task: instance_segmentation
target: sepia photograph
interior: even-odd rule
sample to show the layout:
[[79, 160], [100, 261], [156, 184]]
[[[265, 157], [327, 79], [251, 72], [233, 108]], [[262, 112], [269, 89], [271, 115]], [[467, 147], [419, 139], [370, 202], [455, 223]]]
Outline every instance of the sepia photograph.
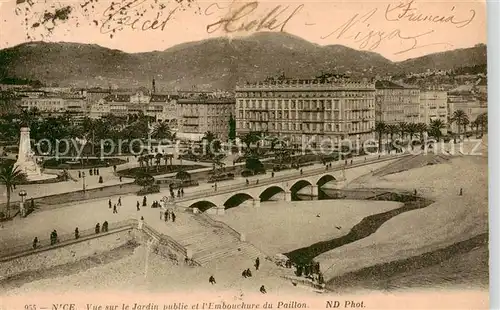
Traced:
[[490, 265], [488, 195], [488, 118], [487, 3], [483, 0], [368, 0], [280, 1], [132, 0], [0, 0], [0, 310], [171, 310], [254, 309], [489, 309]]

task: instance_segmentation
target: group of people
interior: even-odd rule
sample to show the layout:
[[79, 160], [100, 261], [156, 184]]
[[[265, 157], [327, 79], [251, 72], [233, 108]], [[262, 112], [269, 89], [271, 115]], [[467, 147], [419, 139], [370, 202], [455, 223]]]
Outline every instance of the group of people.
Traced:
[[181, 187], [177, 189], [177, 197], [175, 194], [174, 190], [173, 183], [170, 183], [169, 186], [170, 196], [171, 198], [175, 198], [175, 197], [179, 198], [184, 196], [184, 189]]
[[[250, 269], [251, 268], [248, 268], [242, 272], [242, 277], [247, 278], [252, 277], [252, 273]], [[255, 266], [256, 271], [259, 270], [260, 264], [260, 259], [257, 257], [255, 261], [254, 268]], [[213, 285], [217, 284], [216, 283], [216, 281], [213, 275], [212, 274], [209, 278], [209, 283]], [[267, 293], [266, 289], [264, 285], [262, 285], [259, 290], [262, 294], [266, 294]]]
[[[108, 232], [108, 222], [106, 221], [104, 221], [101, 228], [100, 222], [99, 224], [98, 222], [95, 227], [95, 233], [97, 234], [101, 232]], [[76, 236], [76, 232], [77, 232], [75, 229], [75, 238]]]
[[[173, 223], [174, 222], [176, 221], [176, 215], [172, 210], [168, 209], [164, 212], [164, 221], [166, 222], [170, 220], [171, 219]], [[162, 219], [162, 213], [160, 213], [160, 219]]]
[[[295, 272], [298, 277], [303, 276], [314, 281], [320, 283], [318, 284], [322, 284], [324, 283], [324, 279], [322, 274], [320, 270], [320, 266], [319, 262], [313, 262], [305, 264], [300, 264], [296, 265], [296, 272]], [[291, 261], [290, 263], [289, 262], [290, 266], [292, 265]]]
[[[91, 168], [90, 170], [89, 168], [89, 174], [90, 176], [94, 175], [99, 176], [99, 169], [95, 168]], [[78, 171], [78, 177], [81, 178], [82, 176], [82, 172], [80, 171]]]
[[[59, 242], [58, 235], [56, 230], [53, 230], [50, 235], [50, 245], [53, 245]], [[35, 249], [39, 247], [39, 243], [38, 237], [35, 237], [32, 245], [33, 249]]]
[[118, 212], [117, 206], [122, 206], [121, 197], [119, 197], [117, 203], [118, 204], [113, 204], [110, 198], [108, 201], [108, 207], [113, 209], [113, 214], [117, 214]]

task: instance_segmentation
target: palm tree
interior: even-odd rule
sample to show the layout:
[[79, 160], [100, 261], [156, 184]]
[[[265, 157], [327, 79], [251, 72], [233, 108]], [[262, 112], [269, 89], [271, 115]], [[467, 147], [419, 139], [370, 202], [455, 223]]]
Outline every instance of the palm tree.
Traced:
[[163, 158], [165, 162], [165, 170], [168, 170], [168, 164], [170, 160], [170, 164], [171, 166], [173, 165], [172, 162], [174, 155], [172, 154], [165, 154], [164, 153]]
[[484, 113], [480, 115], [476, 118], [477, 123], [481, 126], [481, 137], [484, 133], [485, 129], [485, 127], [487, 127], [488, 120], [487, 113]]
[[434, 119], [436, 120], [431, 120], [430, 125], [430, 130], [431, 135], [438, 139], [442, 136], [442, 129], [446, 127], [446, 126], [442, 120], [440, 119]]
[[468, 117], [463, 110], [456, 110], [456, 112], [455, 110], [451, 119], [451, 122], [455, 122], [457, 124], [458, 132], [458, 136], [460, 136], [461, 132], [461, 126], [469, 122]]
[[407, 131], [409, 135], [411, 147], [413, 150], [413, 142], [412, 142], [414, 134], [418, 131], [418, 124], [414, 123], [409, 123], [407, 126]]
[[405, 137], [405, 134], [408, 130], [408, 126], [409, 124], [405, 122], [399, 122], [398, 124], [399, 130], [401, 135], [400, 136], [403, 141]]
[[0, 183], [4, 184], [6, 188], [6, 193], [7, 199], [6, 203], [5, 216], [10, 219], [10, 202], [11, 194], [12, 190], [16, 184], [19, 184], [26, 180], [26, 175], [16, 167], [14, 163], [7, 163], [0, 166]]
[[383, 135], [386, 131], [386, 124], [383, 122], [377, 122], [375, 128], [375, 130], [378, 134], [378, 149], [380, 153], [382, 149], [382, 139]]
[[416, 126], [417, 131], [419, 134], [421, 140], [423, 141], [425, 131], [426, 132], [428, 132], [428, 128], [427, 124], [423, 123], [417, 123]]
[[157, 171], [159, 170], [159, 166], [163, 157], [164, 156], [160, 153], [157, 153], [155, 156], [156, 169]]
[[393, 148], [391, 147], [390, 147], [393, 143], [393, 138], [394, 134], [398, 132], [398, 126], [394, 124], [389, 124], [391, 125], [387, 125], [386, 128], [387, 133], [389, 133], [390, 137], [390, 141], [391, 145], [389, 145], [389, 151]]
[[152, 133], [152, 138], [157, 139], [169, 139], [171, 140], [173, 135], [172, 134], [169, 126], [167, 122], [158, 122], [154, 127]]

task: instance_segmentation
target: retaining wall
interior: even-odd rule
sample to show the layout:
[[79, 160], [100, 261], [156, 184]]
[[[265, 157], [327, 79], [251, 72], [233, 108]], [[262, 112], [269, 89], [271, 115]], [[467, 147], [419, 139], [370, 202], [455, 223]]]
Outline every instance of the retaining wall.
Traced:
[[90, 256], [110, 251], [126, 244], [134, 239], [133, 228], [127, 227], [101, 234], [63, 243], [18, 255], [17, 256], [4, 259], [0, 263], [0, 279], [4, 279], [24, 272], [48, 268], [69, 263], [73, 263]]

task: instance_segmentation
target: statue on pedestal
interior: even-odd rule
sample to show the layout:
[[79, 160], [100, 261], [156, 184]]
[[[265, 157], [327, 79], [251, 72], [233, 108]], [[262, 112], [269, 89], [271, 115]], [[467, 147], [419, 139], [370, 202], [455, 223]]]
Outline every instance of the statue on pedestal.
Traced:
[[38, 165], [34, 154], [31, 150], [30, 131], [29, 127], [22, 127], [20, 130], [20, 136], [18, 157], [15, 166], [26, 175], [27, 180], [30, 181], [45, 179], [55, 178], [57, 176], [49, 175], [43, 175]]

